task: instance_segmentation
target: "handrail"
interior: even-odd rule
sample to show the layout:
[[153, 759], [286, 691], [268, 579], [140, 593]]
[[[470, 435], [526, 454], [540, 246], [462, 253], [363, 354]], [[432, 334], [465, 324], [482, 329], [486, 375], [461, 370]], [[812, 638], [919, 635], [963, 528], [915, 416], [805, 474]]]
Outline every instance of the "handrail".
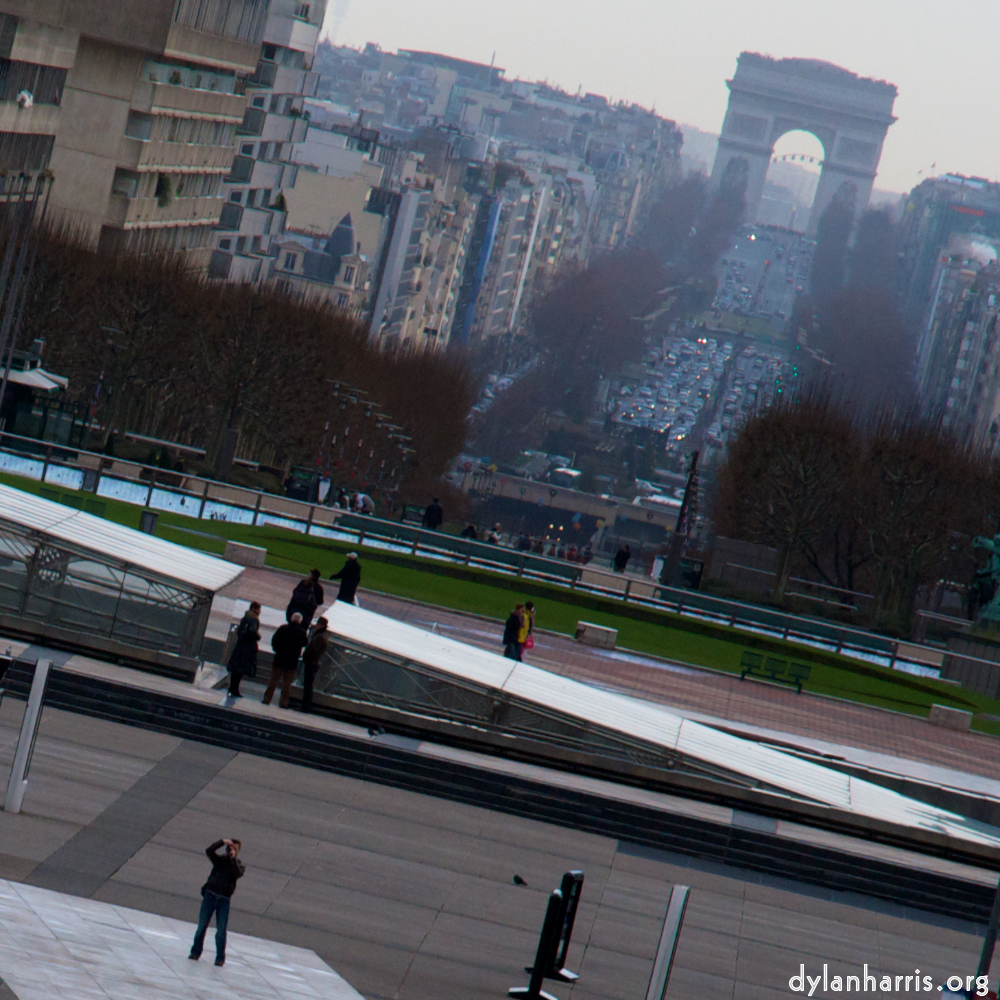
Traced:
[[[898, 661], [909, 662], [909, 657], [899, 655], [900, 645], [939, 654], [941, 650], [912, 642], [900, 641], [859, 628], [660, 584], [656, 580], [611, 573], [602, 567], [567, 562], [552, 557], [458, 537], [389, 520], [192, 475], [182, 474], [131, 461], [123, 463], [151, 472], [151, 481], [141, 481], [145, 491], [143, 506], [152, 506], [155, 490], [196, 500], [198, 509], [186, 514], [194, 519], [205, 519], [207, 503], [245, 512], [248, 525], [279, 519], [308, 535], [323, 537], [326, 533], [353, 536], [359, 545], [391, 546], [418, 556], [422, 551], [433, 557], [514, 574], [520, 578], [542, 580], [574, 590], [616, 597], [628, 602], [692, 617], [711, 617], [734, 628], [742, 624], [771, 629], [781, 639], [803, 638], [826, 641], [836, 654], [873, 653], [885, 657], [890, 668]], [[2, 448], [4, 438], [46, 448], [42, 472], [55, 463], [86, 472], [84, 468], [53, 456], [53, 451], [84, 454], [100, 459], [96, 482], [88, 492], [97, 493], [101, 478], [124, 483], [136, 483], [128, 477], [104, 471], [103, 464], [121, 459], [0, 431], [0, 455], [7, 453], [42, 463], [41, 455]], [[204, 486], [200, 493], [156, 482], [156, 474], [164, 474]], [[212, 488], [227, 492], [230, 496], [212, 498]], [[601, 580], [591, 582], [583, 579], [585, 573], [597, 574]], [[616, 586], [601, 586], [605, 580]]]

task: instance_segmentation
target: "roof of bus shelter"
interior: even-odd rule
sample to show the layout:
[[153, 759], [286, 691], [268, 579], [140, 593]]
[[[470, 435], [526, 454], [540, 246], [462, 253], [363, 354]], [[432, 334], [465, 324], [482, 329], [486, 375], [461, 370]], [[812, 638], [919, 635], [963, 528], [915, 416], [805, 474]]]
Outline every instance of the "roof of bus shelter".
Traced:
[[145, 533], [4, 485], [0, 485], [0, 522], [19, 526], [58, 542], [67, 543], [78, 549], [155, 574], [159, 577], [212, 593], [217, 592], [239, 576], [245, 567], [154, 537]]
[[659, 705], [594, 687], [341, 602], [334, 602], [326, 612], [332, 634], [429, 668], [441, 674], [552, 709], [585, 725], [597, 725], [672, 751], [687, 759], [757, 781], [789, 796], [851, 813], [861, 819], [877, 820], [1000, 849], [1000, 829], [917, 800], [871, 782], [675, 714]]

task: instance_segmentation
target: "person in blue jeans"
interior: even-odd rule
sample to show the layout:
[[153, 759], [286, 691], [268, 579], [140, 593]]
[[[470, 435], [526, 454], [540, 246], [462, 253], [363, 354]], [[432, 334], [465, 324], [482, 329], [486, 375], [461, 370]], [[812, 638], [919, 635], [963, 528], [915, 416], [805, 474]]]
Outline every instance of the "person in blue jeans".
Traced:
[[[197, 961], [202, 953], [206, 932], [214, 913], [216, 922], [216, 966], [223, 966], [225, 962], [226, 939], [231, 897], [236, 887], [237, 881], [245, 872], [245, 867], [238, 857], [242, 844], [239, 839], [219, 840], [208, 847], [205, 852], [212, 864], [212, 871], [201, 891], [203, 899], [198, 924], [189, 958]], [[219, 850], [224, 847], [225, 851], [220, 855]]]

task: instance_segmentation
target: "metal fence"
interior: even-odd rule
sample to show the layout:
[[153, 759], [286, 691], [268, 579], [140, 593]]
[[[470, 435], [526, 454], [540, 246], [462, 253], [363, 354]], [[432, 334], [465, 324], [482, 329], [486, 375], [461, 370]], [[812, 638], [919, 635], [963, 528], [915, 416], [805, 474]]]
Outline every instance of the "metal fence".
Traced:
[[2, 432], [0, 436], [0, 471], [44, 482], [43, 495], [96, 513], [102, 500], [116, 500], [201, 520], [285, 528], [319, 538], [413, 555], [547, 583], [782, 639], [795, 641], [884, 666], [933, 676], [940, 668], [943, 651], [826, 620], [791, 614], [750, 603], [712, 596], [701, 592], [660, 585], [655, 579], [614, 573], [593, 565], [585, 565], [432, 531], [401, 522], [351, 513], [343, 510], [113, 458]]

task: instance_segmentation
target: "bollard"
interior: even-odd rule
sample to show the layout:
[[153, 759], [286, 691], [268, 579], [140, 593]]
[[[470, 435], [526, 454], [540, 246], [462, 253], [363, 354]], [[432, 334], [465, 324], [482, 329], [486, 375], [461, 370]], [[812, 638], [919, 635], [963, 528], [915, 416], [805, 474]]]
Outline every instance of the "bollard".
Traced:
[[690, 890], [687, 886], [675, 885], [671, 891], [660, 940], [645, 1000], [664, 1000], [675, 953], [684, 918]]
[[508, 989], [508, 996], [526, 998], [526, 1000], [557, 1000], [542, 990], [545, 970], [552, 965], [558, 950], [565, 915], [561, 891], [556, 890], [550, 896], [528, 987], [517, 987]]
[[39, 660], [36, 665], [16, 749], [5, 798], [4, 812], [19, 814], [27, 784], [27, 774], [30, 764], [41, 716], [43, 703], [51, 665], [49, 660]]
[[[564, 874], [559, 891], [562, 898], [562, 917], [560, 924], [556, 950], [552, 953], [550, 962], [543, 972], [543, 977], [566, 983], [574, 983], [579, 979], [579, 975], [564, 968], [575, 922], [575, 918], [581, 895], [584, 876], [583, 871], [572, 871]], [[524, 971], [532, 973], [534, 967], [528, 967]]]

